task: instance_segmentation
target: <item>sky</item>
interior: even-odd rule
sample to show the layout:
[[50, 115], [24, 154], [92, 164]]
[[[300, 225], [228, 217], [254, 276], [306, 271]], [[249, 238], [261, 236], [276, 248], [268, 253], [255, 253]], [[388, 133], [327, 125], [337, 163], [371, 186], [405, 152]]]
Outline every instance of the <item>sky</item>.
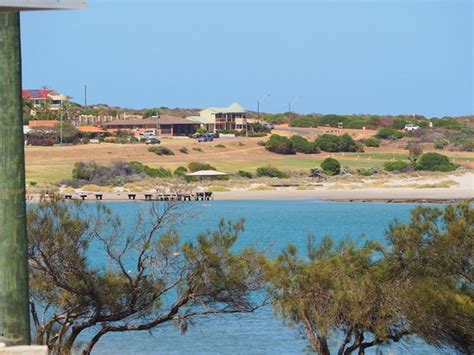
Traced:
[[472, 0], [174, 0], [89, 0], [88, 9], [81, 11], [49, 11], [22, 13], [23, 88], [50, 87], [73, 97], [76, 102], [83, 103], [86, 83], [88, 104], [101, 103], [131, 108], [162, 107], [201, 108], [211, 106], [226, 106], [237, 101], [250, 110], [255, 110], [260, 98], [263, 112], [286, 112], [291, 101], [293, 110], [301, 113], [372, 114], [421, 114], [434, 117], [474, 114], [474, 71], [473, 67], [474, 7]]

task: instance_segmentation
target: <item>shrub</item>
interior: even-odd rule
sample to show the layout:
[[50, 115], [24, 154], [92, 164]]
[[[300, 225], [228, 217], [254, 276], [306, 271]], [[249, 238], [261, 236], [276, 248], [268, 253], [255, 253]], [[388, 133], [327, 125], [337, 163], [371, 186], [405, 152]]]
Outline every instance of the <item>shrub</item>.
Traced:
[[384, 170], [391, 172], [402, 172], [409, 171], [412, 167], [409, 163], [402, 161], [395, 161], [391, 162], [385, 162], [383, 166]]
[[218, 144], [214, 146], [217, 148], [226, 148], [226, 146], [222, 144]]
[[253, 174], [250, 172], [245, 171], [241, 170], [239, 170], [238, 173], [239, 176], [242, 177], [246, 178], [251, 179], [253, 178]]
[[183, 154], [188, 154], [189, 152], [187, 148], [185, 147], [181, 147], [183, 148], [180, 148], [179, 152]]
[[289, 138], [275, 134], [273, 134], [270, 138], [265, 144], [265, 148], [270, 151], [279, 154], [295, 154], [295, 150], [293, 144]]
[[320, 151], [319, 150], [315, 143], [310, 142], [305, 138], [298, 135], [295, 135], [290, 138], [290, 140], [296, 152], [298, 152], [306, 154], [312, 154], [317, 153]]
[[362, 176], [371, 176], [378, 172], [377, 171], [373, 169], [369, 169], [361, 168], [357, 170], [357, 173]]
[[204, 152], [203, 151], [201, 148], [197, 147], [193, 147], [192, 150], [200, 152]]
[[194, 172], [202, 170], [217, 170], [216, 168], [207, 163], [197, 162], [192, 162], [188, 164], [188, 168], [190, 172]]
[[155, 177], [164, 178], [168, 178], [172, 177], [172, 174], [170, 170], [162, 167], [157, 168], [153, 168], [148, 166], [145, 166], [144, 171], [145, 174], [150, 177], [157, 178]]
[[144, 173], [145, 167], [146, 166], [142, 163], [137, 161], [132, 161], [127, 164], [133, 169], [136, 174]]
[[373, 137], [372, 137], [365, 140], [364, 143], [367, 147], [379, 147], [379, 140], [377, 138]]
[[275, 178], [286, 178], [290, 177], [284, 172], [274, 167], [267, 165], [268, 166], [258, 167], [256, 171], [256, 175], [259, 177], [265, 176]]
[[412, 164], [415, 165], [420, 156], [424, 153], [423, 152], [422, 146], [416, 143], [411, 142], [407, 145], [406, 149], [408, 149], [409, 153], [409, 159]]
[[186, 176], [187, 172], [188, 174], [188, 170], [187, 168], [183, 166], [178, 166], [180, 167], [176, 168], [173, 174], [174, 176], [181, 177]]
[[449, 143], [447, 140], [443, 139], [436, 139], [433, 144], [435, 149], [439, 149], [441, 150], [445, 148]]
[[321, 163], [321, 167], [325, 174], [330, 175], [335, 175], [339, 174], [341, 170], [341, 166], [339, 162], [336, 159], [332, 158], [327, 158]]
[[445, 172], [452, 171], [456, 170], [458, 166], [452, 163], [447, 156], [436, 153], [430, 152], [432, 153], [427, 153], [422, 155], [418, 160], [416, 166], [417, 170], [436, 171], [441, 171]]
[[383, 139], [392, 140], [401, 139], [403, 136], [403, 134], [399, 131], [393, 128], [386, 127], [381, 129], [380, 129], [376, 135], [376, 138]]
[[330, 152], [354, 152], [363, 150], [361, 146], [358, 145], [350, 135], [346, 134], [339, 136], [334, 135], [330, 134], [324, 134], [316, 139], [315, 144], [317, 147], [323, 151]]
[[156, 154], [161, 156], [166, 155], [175, 155], [173, 151], [170, 149], [166, 147], [162, 146], [153, 146], [148, 148], [148, 151]]

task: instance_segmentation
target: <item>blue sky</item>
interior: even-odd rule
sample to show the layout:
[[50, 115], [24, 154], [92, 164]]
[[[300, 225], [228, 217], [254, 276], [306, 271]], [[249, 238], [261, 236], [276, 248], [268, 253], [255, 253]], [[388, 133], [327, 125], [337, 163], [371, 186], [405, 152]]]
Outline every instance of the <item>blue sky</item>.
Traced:
[[256, 107], [256, 100], [267, 92], [270, 96], [260, 105], [264, 112], [284, 112], [293, 98], [303, 96], [294, 105], [294, 110], [301, 112], [337, 113], [422, 114], [429, 116], [474, 114], [473, 63], [473, 6], [471, 0], [381, 0], [375, 1], [227, 0], [167, 0], [90, 0], [86, 11], [73, 11], [26, 13], [22, 14], [23, 84], [25, 88], [34, 88], [46, 85], [73, 96], [75, 101], [83, 102], [83, 85], [88, 84], [88, 103], [104, 103], [134, 108], [158, 106], [177, 107], [224, 106], [236, 101], [253, 111]]

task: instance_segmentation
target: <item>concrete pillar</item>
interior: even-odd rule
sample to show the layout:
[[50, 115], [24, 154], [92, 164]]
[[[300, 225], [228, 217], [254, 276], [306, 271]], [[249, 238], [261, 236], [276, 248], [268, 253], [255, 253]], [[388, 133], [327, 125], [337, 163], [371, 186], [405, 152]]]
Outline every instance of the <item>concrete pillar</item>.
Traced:
[[28, 275], [25, 194], [24, 142], [22, 126], [21, 69], [20, 24], [19, 13], [11, 12], [2, 12], [0, 16], [0, 164], [0, 341], [8, 345], [30, 345]]

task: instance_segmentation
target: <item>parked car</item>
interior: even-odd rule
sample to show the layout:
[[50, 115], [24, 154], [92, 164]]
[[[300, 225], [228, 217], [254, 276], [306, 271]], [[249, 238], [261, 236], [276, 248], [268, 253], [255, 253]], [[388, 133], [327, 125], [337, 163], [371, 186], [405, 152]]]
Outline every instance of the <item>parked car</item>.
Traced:
[[205, 134], [198, 137], [198, 142], [212, 142], [214, 138], [213, 135], [209, 134]]
[[150, 138], [145, 141], [146, 145], [152, 145], [159, 144], [162, 142], [157, 138]]
[[405, 124], [404, 130], [408, 132], [411, 131], [415, 131], [421, 128], [420, 127], [420, 126], [413, 124], [407, 124], [406, 126]]

